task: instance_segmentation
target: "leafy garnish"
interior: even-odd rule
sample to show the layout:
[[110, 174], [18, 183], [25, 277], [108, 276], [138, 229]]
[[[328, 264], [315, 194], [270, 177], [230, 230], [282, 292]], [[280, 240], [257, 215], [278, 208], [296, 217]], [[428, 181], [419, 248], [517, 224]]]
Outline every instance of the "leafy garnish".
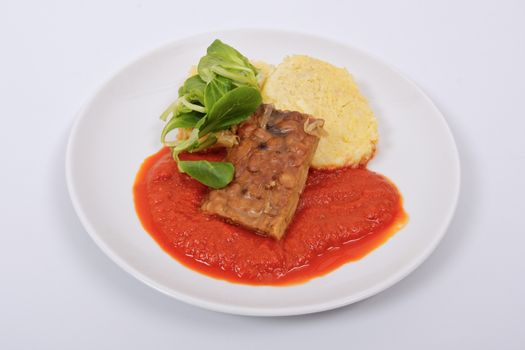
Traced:
[[234, 89], [227, 93], [218, 100], [209, 111], [207, 115], [207, 119], [202, 128], [200, 133], [205, 134], [211, 131], [218, 131], [226, 129], [233, 125], [238, 124], [247, 119], [257, 108], [261, 104], [262, 100], [261, 93], [255, 88], [242, 86]]
[[[161, 114], [161, 119], [167, 122], [161, 134], [161, 142], [172, 149], [172, 154], [180, 170], [200, 182], [212, 188], [221, 188], [227, 185], [233, 179], [234, 169], [233, 164], [226, 162], [188, 161], [180, 161], [178, 155], [182, 152], [197, 152], [214, 145], [217, 141], [216, 133], [238, 124], [247, 119], [258, 107], [263, 102], [257, 82], [259, 72], [245, 57], [232, 47], [223, 43], [219, 40], [215, 40], [207, 49], [207, 55], [201, 58], [198, 65], [198, 74], [189, 77], [179, 89], [178, 93], [179, 97]], [[193, 129], [188, 139], [180, 141], [170, 141], [166, 139], [170, 132], [178, 128]]]
[[206, 82], [201, 79], [199, 75], [194, 75], [186, 80], [183, 85], [179, 90], [179, 97], [184, 96], [190, 101], [198, 102], [202, 105], [204, 105], [204, 91], [206, 86]]
[[178, 163], [179, 170], [198, 180], [200, 182], [209, 187], [216, 189], [222, 188], [229, 184], [232, 181], [234, 173], [234, 167], [232, 163], [226, 162], [212, 162], [204, 160], [192, 161], [183, 161], [179, 160]]
[[249, 60], [232, 47], [223, 43], [217, 39], [207, 48], [207, 55], [201, 58], [198, 65], [198, 71], [199, 75], [204, 81], [209, 82], [217, 75], [229, 78], [235, 85], [247, 85], [257, 87], [257, 70], [249, 61]]
[[217, 76], [211, 80], [206, 86], [204, 92], [204, 101], [206, 106], [212, 106], [223, 96], [234, 88], [235, 88], [231, 80], [220, 76]]
[[216, 135], [212, 133], [210, 133], [199, 141], [190, 151], [191, 152], [198, 152], [204, 150], [209, 147], [213, 145], [217, 142], [217, 138], [218, 139]]
[[166, 136], [173, 130], [177, 128], [194, 128], [195, 126], [202, 117], [202, 114], [197, 112], [193, 111], [192, 112], [181, 114], [176, 117], [171, 119], [165, 126], [161, 134], [161, 142], [164, 143], [170, 142], [166, 140]]

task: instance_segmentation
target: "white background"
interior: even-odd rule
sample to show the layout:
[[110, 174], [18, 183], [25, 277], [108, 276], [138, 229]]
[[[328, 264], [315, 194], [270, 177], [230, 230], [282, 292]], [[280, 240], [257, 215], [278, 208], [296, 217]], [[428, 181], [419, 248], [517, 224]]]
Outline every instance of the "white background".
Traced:
[[[525, 112], [525, 3], [518, 1], [471, 2], [449, 1], [292, 1], [199, 1], [165, 1], [93, 1], [82, 3], [47, 1], [30, 3], [10, 1], [0, 3], [0, 152], [2, 164], [0, 175], [0, 349], [130, 349], [201, 348], [220, 349], [337, 348], [374, 349], [525, 349]], [[462, 187], [457, 212], [446, 237], [433, 255], [418, 270], [392, 288], [372, 298], [338, 310], [307, 316], [280, 318], [253, 318], [225, 315], [188, 306], [152, 290], [121, 270], [96, 247], [79, 223], [69, 200], [64, 179], [64, 157], [67, 137], [78, 109], [106, 78], [139, 55], [168, 42], [200, 32], [243, 27], [280, 28], [321, 35], [361, 48], [385, 60], [414, 80], [428, 93], [447, 118], [458, 145], [462, 166]]]

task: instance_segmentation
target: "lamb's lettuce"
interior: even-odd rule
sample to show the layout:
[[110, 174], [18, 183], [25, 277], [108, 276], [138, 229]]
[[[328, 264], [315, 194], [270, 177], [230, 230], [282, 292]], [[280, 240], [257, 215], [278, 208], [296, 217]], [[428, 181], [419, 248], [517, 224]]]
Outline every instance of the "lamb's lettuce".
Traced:
[[[242, 122], [255, 112], [262, 100], [258, 84], [258, 70], [250, 63], [248, 59], [232, 47], [223, 43], [219, 40], [215, 40], [207, 49], [207, 55], [201, 58], [198, 65], [198, 74], [189, 77], [179, 89], [178, 93], [179, 97], [161, 114], [161, 119], [167, 122], [161, 134], [161, 140], [166, 146], [171, 147], [173, 158], [177, 161], [179, 170], [187, 174], [198, 181], [212, 188], [223, 188], [233, 179], [234, 171], [233, 164], [226, 162], [188, 161], [179, 160], [178, 155], [182, 152], [195, 152], [203, 150], [211, 146], [217, 142], [216, 132], [227, 129]], [[185, 128], [192, 129], [188, 139], [180, 141], [167, 141], [167, 134], [178, 128]]]

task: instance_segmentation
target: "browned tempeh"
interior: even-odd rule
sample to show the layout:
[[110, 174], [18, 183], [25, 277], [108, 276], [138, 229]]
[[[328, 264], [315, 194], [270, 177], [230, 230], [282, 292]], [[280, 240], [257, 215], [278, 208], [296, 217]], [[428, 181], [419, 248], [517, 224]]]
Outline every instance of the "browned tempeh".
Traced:
[[232, 222], [264, 234], [280, 239], [283, 235], [294, 214], [308, 174], [308, 170], [319, 140], [318, 136], [323, 121], [301, 113], [275, 110], [272, 105], [262, 105], [251, 118], [238, 127], [239, 144], [229, 151], [226, 160], [233, 163], [235, 167], [235, 178], [225, 189], [212, 190], [202, 204], [202, 210], [207, 213], [218, 215]]

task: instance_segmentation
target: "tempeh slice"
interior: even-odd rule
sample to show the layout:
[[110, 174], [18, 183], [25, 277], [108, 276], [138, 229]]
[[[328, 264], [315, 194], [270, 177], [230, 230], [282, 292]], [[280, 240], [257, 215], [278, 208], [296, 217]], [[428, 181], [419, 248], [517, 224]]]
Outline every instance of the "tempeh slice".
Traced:
[[229, 221], [278, 239], [282, 237], [293, 217], [308, 174], [308, 170], [318, 143], [323, 121], [302, 113], [275, 110], [272, 105], [262, 105], [251, 118], [238, 127], [239, 144], [231, 149], [225, 159], [235, 165], [235, 178], [225, 189], [212, 190], [202, 204], [202, 211], [220, 216]]

